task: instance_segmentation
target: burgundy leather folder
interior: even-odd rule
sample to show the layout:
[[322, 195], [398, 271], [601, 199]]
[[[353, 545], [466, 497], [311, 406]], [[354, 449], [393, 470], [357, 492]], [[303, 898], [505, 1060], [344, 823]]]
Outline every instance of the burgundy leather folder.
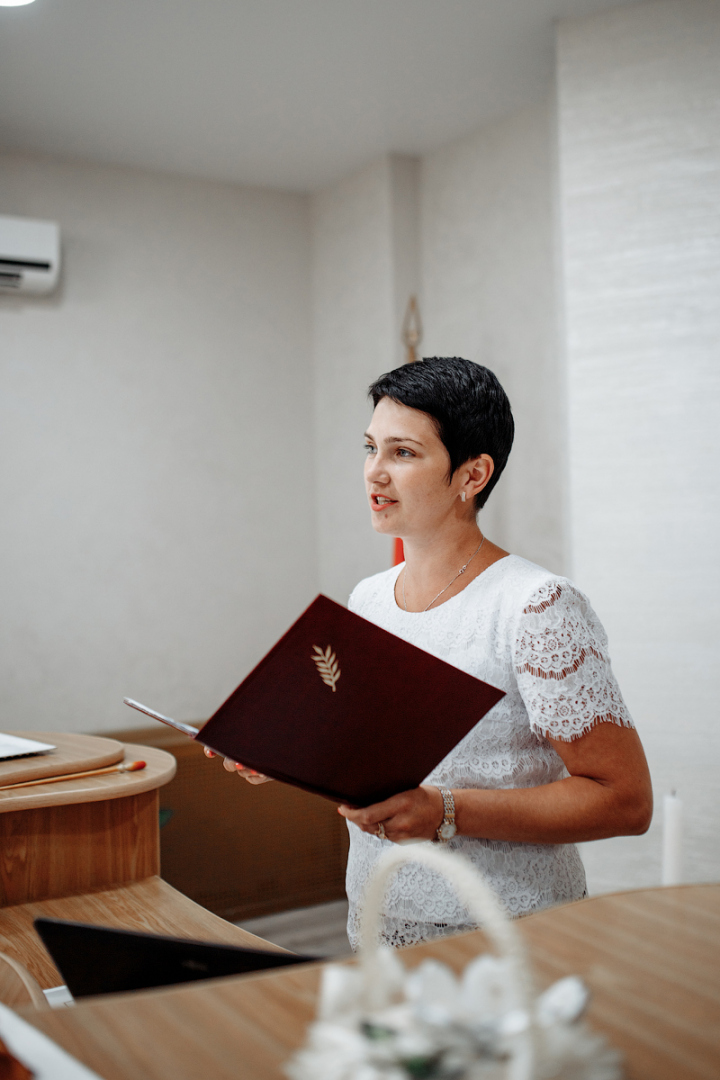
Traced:
[[197, 742], [276, 779], [353, 806], [366, 806], [417, 786], [505, 694], [394, 635], [320, 595], [200, 730]]

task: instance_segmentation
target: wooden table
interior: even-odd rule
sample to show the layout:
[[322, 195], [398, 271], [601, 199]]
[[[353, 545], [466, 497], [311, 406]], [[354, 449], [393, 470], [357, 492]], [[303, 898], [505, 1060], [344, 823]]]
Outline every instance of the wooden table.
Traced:
[[30, 776], [72, 772], [126, 761], [145, 760], [146, 768], [137, 772], [116, 773], [0, 791], [0, 952], [21, 963], [44, 989], [61, 984], [62, 979], [33, 928], [33, 918], [44, 916], [259, 948], [276, 948], [205, 910], [160, 879], [158, 789], [175, 775], [175, 759], [163, 750], [98, 737], [71, 734], [39, 733], [36, 738], [59, 747], [54, 755], [0, 763], [0, 784], [12, 783]]
[[[720, 884], [629, 892], [591, 899], [527, 917], [519, 923], [541, 986], [572, 972], [581, 975], [593, 993], [587, 1020], [625, 1053], [628, 1080], [709, 1080], [720, 1075]], [[27, 1019], [108, 1080], [236, 1080], [239, 1075], [261, 1080], [280, 1078], [282, 1062], [304, 1041], [306, 1026], [314, 1015], [320, 964], [278, 972], [230, 978], [189, 986], [88, 1000], [72, 1008], [43, 1014], [22, 1010]], [[403, 958], [412, 966], [428, 955], [442, 959], [458, 971], [485, 946], [483, 935], [478, 932], [407, 950]]]

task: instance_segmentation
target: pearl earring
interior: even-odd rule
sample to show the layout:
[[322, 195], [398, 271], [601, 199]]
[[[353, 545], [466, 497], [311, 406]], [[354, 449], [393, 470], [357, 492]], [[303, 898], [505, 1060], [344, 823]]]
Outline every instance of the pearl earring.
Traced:
[[464, 491], [460, 493], [460, 498], [463, 503], [466, 501], [466, 494]]

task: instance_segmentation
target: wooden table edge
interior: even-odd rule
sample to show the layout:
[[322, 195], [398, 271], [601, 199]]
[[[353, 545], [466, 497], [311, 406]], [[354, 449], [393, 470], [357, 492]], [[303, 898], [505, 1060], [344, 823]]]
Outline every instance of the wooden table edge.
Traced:
[[56, 806], [104, 801], [136, 795], [162, 787], [173, 779], [177, 770], [177, 764], [173, 754], [157, 748], [124, 743], [125, 761], [144, 760], [147, 768], [134, 772], [115, 772], [84, 779], [66, 780], [59, 778], [58, 782], [0, 792], [0, 814]]

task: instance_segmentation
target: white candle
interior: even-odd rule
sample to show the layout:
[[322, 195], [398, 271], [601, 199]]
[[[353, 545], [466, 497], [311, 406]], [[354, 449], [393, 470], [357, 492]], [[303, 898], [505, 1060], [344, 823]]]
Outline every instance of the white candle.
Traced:
[[682, 825], [683, 807], [682, 800], [673, 792], [664, 796], [663, 839], [662, 870], [662, 886], [681, 884], [682, 879], [682, 865], [683, 857], [682, 834]]

